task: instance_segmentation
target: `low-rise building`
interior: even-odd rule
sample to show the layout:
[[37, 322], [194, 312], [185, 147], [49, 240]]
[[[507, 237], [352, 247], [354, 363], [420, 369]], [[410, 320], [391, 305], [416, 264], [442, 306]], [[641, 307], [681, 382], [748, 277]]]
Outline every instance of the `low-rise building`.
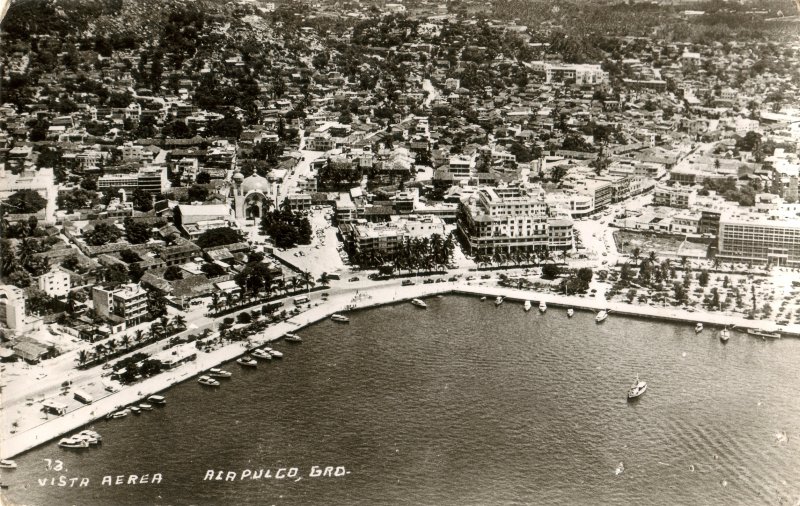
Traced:
[[97, 314], [114, 322], [123, 322], [129, 327], [143, 322], [147, 314], [147, 292], [139, 284], [127, 284], [116, 288], [105, 288], [101, 286], [94, 286], [92, 291], [94, 307]]
[[42, 275], [37, 278], [38, 287], [48, 295], [52, 297], [59, 298], [65, 297], [69, 294], [71, 281], [70, 274], [60, 269], [55, 269]]
[[663, 206], [688, 209], [694, 206], [697, 192], [693, 187], [677, 185], [672, 186], [658, 185], [655, 189], [653, 195], [653, 204], [657, 206]]

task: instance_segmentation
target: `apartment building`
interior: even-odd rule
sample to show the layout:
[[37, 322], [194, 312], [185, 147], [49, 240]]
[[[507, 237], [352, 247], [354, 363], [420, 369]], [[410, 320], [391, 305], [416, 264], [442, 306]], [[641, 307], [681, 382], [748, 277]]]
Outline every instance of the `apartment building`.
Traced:
[[761, 213], [741, 212], [736, 210], [723, 213], [719, 223], [719, 250], [717, 257], [724, 260], [746, 262], [768, 263], [781, 266], [800, 267], [800, 219], [783, 217], [776, 215], [765, 215]]
[[129, 327], [141, 323], [147, 315], [147, 293], [139, 284], [128, 284], [115, 288], [106, 288], [99, 286], [94, 286], [92, 292], [95, 312], [99, 315], [116, 322], [123, 322]]

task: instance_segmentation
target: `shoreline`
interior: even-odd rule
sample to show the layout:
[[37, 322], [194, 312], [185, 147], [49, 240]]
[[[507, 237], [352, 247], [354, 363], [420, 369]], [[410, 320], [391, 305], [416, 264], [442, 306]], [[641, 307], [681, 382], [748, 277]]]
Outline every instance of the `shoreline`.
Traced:
[[[700, 323], [721, 327], [753, 328], [767, 330], [774, 328], [774, 323], [766, 320], [750, 320], [740, 317], [702, 311], [690, 312], [681, 309], [646, 306], [599, 300], [589, 297], [568, 296], [471, 283], [461, 281], [443, 283], [377, 287], [363, 291], [359, 290], [342, 293], [287, 320], [268, 328], [260, 334], [250, 337], [248, 342], [235, 342], [209, 353], [199, 352], [195, 360], [113, 393], [94, 402], [7, 438], [3, 441], [0, 458], [9, 459], [83, 427], [111, 413], [164, 391], [177, 384], [193, 378], [211, 368], [235, 359], [252, 349], [279, 340], [288, 332], [294, 332], [325, 319], [336, 313], [344, 313], [404, 302], [412, 299], [451, 294], [478, 297], [501, 297], [510, 302], [543, 302], [554, 307], [593, 311], [608, 309], [611, 317], [617, 314], [632, 317], [663, 320], [670, 322]], [[786, 337], [800, 335], [800, 324], [781, 328]]]

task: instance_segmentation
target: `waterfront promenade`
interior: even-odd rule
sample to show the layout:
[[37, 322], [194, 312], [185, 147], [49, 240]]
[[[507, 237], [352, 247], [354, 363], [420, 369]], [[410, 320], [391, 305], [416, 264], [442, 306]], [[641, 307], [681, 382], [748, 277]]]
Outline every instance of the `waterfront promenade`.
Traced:
[[[398, 279], [396, 284], [386, 284], [366, 289], [347, 289], [331, 295], [329, 299], [283, 322], [270, 327], [260, 334], [250, 337], [247, 342], [236, 342], [207, 353], [198, 352], [196, 360], [130, 386], [62, 416], [52, 418], [36, 426], [24, 429], [3, 440], [0, 458], [9, 458], [83, 427], [113, 412], [196, 376], [207, 369], [237, 358], [251, 349], [279, 339], [288, 332], [296, 332], [301, 328], [339, 313], [449, 293], [473, 296], [486, 296], [488, 305], [498, 296], [505, 298], [505, 304], [519, 304], [522, 312], [522, 301], [529, 300], [535, 303], [543, 301], [553, 308], [571, 307], [580, 310], [598, 311], [605, 308], [611, 311], [610, 318], [620, 315], [665, 319], [693, 326], [698, 322], [713, 326], [771, 329], [775, 325], [770, 321], [756, 321], [718, 313], [700, 311], [690, 312], [677, 308], [666, 308], [611, 302], [591, 297], [568, 296], [522, 290], [464, 281], [401, 286]], [[782, 328], [789, 333], [800, 334], [800, 325], [793, 325]], [[13, 410], [13, 406], [4, 406], [4, 410]]]

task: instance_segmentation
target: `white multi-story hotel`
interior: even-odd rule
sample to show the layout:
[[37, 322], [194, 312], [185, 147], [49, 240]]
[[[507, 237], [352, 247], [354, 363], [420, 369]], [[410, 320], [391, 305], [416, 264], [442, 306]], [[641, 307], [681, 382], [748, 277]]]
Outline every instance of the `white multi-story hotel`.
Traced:
[[459, 231], [466, 240], [468, 253], [475, 255], [490, 254], [497, 250], [505, 252], [520, 251], [531, 252], [548, 248], [565, 250], [572, 247], [573, 226], [570, 220], [561, 218], [557, 219], [549, 217], [549, 209], [542, 191], [528, 191], [518, 188], [482, 188], [462, 202], [458, 221]]
[[773, 265], [800, 267], [800, 219], [758, 213], [730, 211], [721, 215], [719, 226], [719, 250], [717, 257], [724, 260], [746, 262], [768, 262]]

